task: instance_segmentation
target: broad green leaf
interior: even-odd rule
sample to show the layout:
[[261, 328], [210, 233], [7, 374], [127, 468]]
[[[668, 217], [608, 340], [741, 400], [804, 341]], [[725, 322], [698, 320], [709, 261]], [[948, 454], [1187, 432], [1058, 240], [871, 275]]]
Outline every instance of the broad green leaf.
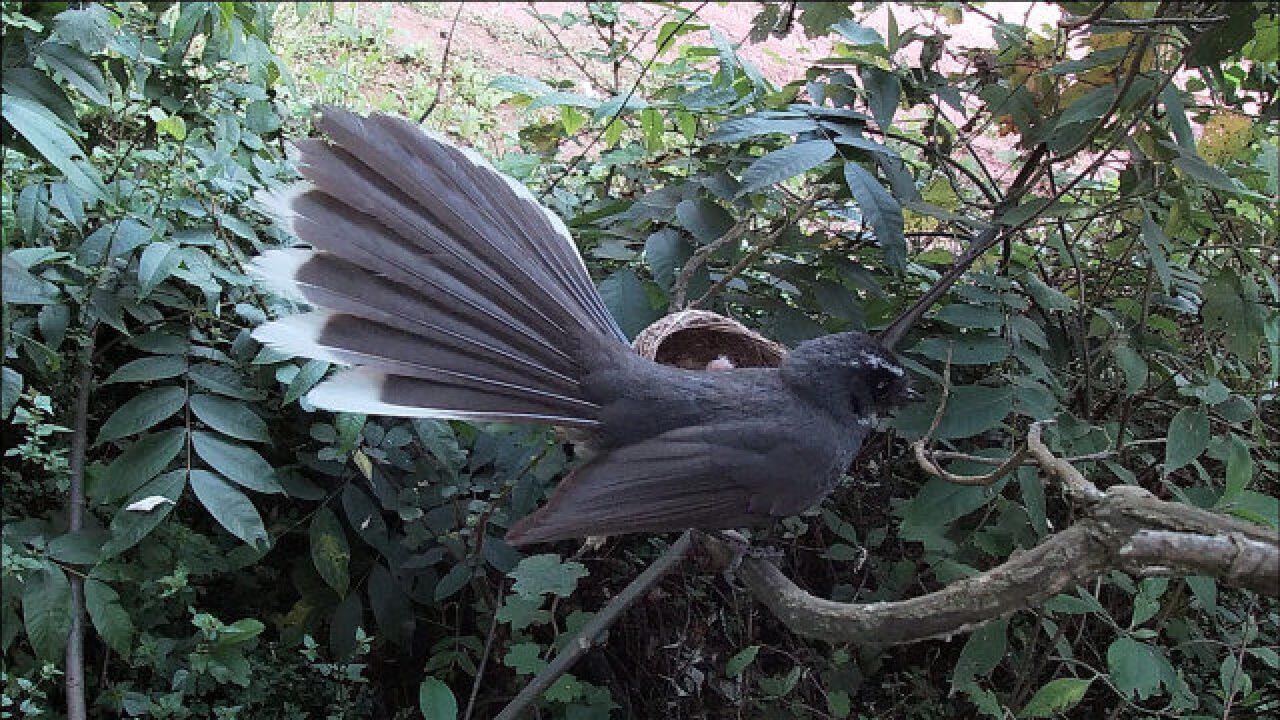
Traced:
[[215, 395], [198, 393], [191, 396], [189, 402], [192, 411], [198, 419], [224, 435], [247, 441], [271, 443], [267, 424], [251, 408], [247, 403]]
[[847, 184], [864, 217], [874, 230], [878, 242], [885, 253], [886, 262], [892, 269], [901, 270], [906, 264], [906, 249], [902, 209], [898, 202], [876, 179], [874, 175], [855, 162], [848, 162], [843, 166]]
[[143, 252], [139, 260], [138, 275], [139, 284], [138, 295], [139, 299], [143, 299], [172, 273], [181, 263], [182, 255], [169, 243], [161, 241], [150, 243]]
[[1201, 455], [1208, 446], [1210, 437], [1210, 427], [1207, 412], [1201, 407], [1194, 408], [1184, 407], [1173, 418], [1168, 428], [1164, 468], [1164, 472], [1168, 474], [1190, 463]]
[[267, 542], [269, 538], [263, 524], [261, 517], [252, 503], [240, 490], [216, 474], [205, 470], [196, 469], [191, 471], [190, 480], [194, 493], [215, 520], [229, 532], [249, 545], [258, 546], [260, 542]]
[[0, 421], [8, 419], [22, 392], [24, 385], [24, 379], [22, 374], [10, 367], [4, 366], [0, 371], [3, 382], [0, 392]]
[[901, 94], [901, 82], [896, 74], [872, 65], [865, 65], [859, 71], [867, 96], [866, 101], [878, 126], [883, 130], [887, 131], [892, 128], [894, 116], [898, 107]]
[[51, 557], [64, 564], [85, 565], [92, 565], [97, 561], [103, 544], [107, 537], [106, 533], [99, 528], [87, 527], [75, 532], [68, 532], [52, 539], [47, 545], [46, 550]]
[[63, 173], [78, 188], [94, 199], [103, 199], [106, 195], [106, 189], [98, 173], [85, 159], [85, 153], [71, 136], [69, 130], [62, 121], [42, 106], [31, 100], [6, 93], [0, 99], [0, 112], [16, 131], [20, 134], [51, 164]]
[[[937, 439], [948, 439], [972, 437], [999, 425], [1012, 409], [1013, 390], [1011, 386], [995, 388], [978, 385], [953, 386], [941, 423], [936, 432]], [[909, 437], [916, 438], [922, 436], [929, 428], [939, 403], [939, 394], [931, 393], [926, 401], [912, 404], [898, 411], [891, 423]]]
[[760, 645], [751, 645], [737, 653], [726, 662], [725, 673], [726, 677], [735, 678], [740, 677], [746, 667], [752, 663], [756, 658], [761, 647]]
[[1172, 280], [1166, 249], [1169, 243], [1162, 230], [1153, 220], [1147, 208], [1144, 205], [1143, 210], [1141, 229], [1141, 237], [1154, 271], [1159, 279], [1164, 293], [1169, 294]]
[[542, 670], [548, 664], [540, 657], [541, 646], [534, 642], [513, 643], [503, 659], [503, 663], [521, 675], [532, 675]]
[[519, 594], [530, 597], [551, 594], [565, 598], [571, 594], [580, 579], [587, 576], [588, 572], [585, 566], [575, 561], [562, 561], [558, 555], [548, 553], [526, 557], [508, 575], [515, 580], [511, 590]]
[[122, 606], [118, 593], [110, 585], [91, 577], [85, 579], [84, 586], [85, 607], [96, 631], [106, 644], [122, 656], [127, 658], [131, 655], [133, 647], [132, 641], [135, 630], [130, 616]]
[[924, 339], [909, 350], [935, 360], [946, 361], [950, 351], [950, 360], [953, 365], [994, 365], [1003, 361], [1009, 354], [1009, 346], [1007, 341], [1002, 337], [982, 336], [970, 338], [966, 336], [962, 338], [933, 337]]
[[1128, 345], [1122, 344], [1114, 347], [1112, 352], [1117, 364], [1125, 375], [1125, 392], [1129, 394], [1135, 393], [1146, 385], [1149, 371], [1145, 359]]
[[228, 441], [213, 433], [205, 431], [193, 431], [191, 435], [193, 445], [197, 455], [224, 477], [243, 487], [263, 493], [283, 493], [272, 467], [254, 450], [238, 443]]
[[740, 196], [763, 189], [812, 169], [822, 164], [835, 155], [836, 150], [834, 144], [827, 140], [810, 140], [785, 147], [767, 154], [755, 160], [743, 173], [737, 195]]
[[135, 434], [153, 427], [176, 414], [185, 404], [187, 398], [185, 388], [168, 386], [143, 391], [120, 406], [101, 426], [95, 444], [98, 445]]
[[[681, 270], [692, 254], [692, 248], [676, 229], [664, 228], [648, 236], [644, 249], [644, 258], [656, 283], [665, 290], [669, 290]], [[691, 291], [691, 295], [697, 295]]]
[[1218, 168], [1211, 165], [1198, 155], [1189, 150], [1183, 150], [1179, 156], [1173, 160], [1173, 164], [1188, 176], [1203, 183], [1209, 187], [1235, 193], [1243, 193], [1247, 192], [1241, 184]]
[[935, 315], [937, 319], [959, 328], [978, 329], [988, 329], [992, 330], [1002, 328], [1005, 324], [1005, 312], [1001, 309], [966, 303], [956, 302], [945, 306], [939, 309]]
[[232, 367], [209, 362], [193, 364], [189, 370], [189, 378], [202, 388], [211, 392], [243, 400], [255, 401], [263, 399], [264, 395], [261, 391], [248, 386], [244, 383], [243, 374]]
[[624, 268], [604, 279], [599, 286], [599, 292], [611, 314], [628, 337], [633, 337], [650, 324], [661, 316], [661, 312], [653, 307], [644, 283], [631, 268]]
[[434, 677], [428, 676], [423, 679], [419, 689], [418, 703], [425, 720], [456, 720], [458, 709], [456, 699], [452, 691], [446, 684]]
[[1026, 290], [1040, 306], [1048, 310], [1072, 310], [1075, 306], [1075, 301], [1069, 296], [1057, 289], [1049, 286], [1033, 273], [1028, 273], [1020, 280]]
[[1007, 647], [1007, 619], [999, 619], [987, 623], [972, 632], [967, 640], [953, 671], [951, 683], [953, 688], [957, 689], [973, 682], [976, 678], [987, 677], [1003, 658]]
[[857, 47], [884, 45], [884, 41], [879, 32], [872, 28], [864, 26], [851, 19], [845, 19], [831, 25], [831, 29], [838, 33], [845, 42]]
[[99, 483], [101, 490], [90, 493], [103, 502], [111, 502], [134, 493], [141, 485], [148, 482], [166, 469], [182, 449], [186, 439], [186, 427], [177, 427], [172, 429], [139, 437], [102, 471]]
[[188, 366], [186, 358], [179, 355], [159, 355], [140, 358], [133, 360], [118, 368], [107, 377], [101, 384], [106, 385], [123, 382], [137, 383], [170, 378], [180, 375], [186, 371]]
[[1255, 357], [1264, 333], [1265, 316], [1257, 298], [1256, 289], [1250, 284], [1235, 270], [1224, 268], [1200, 286], [1204, 301], [1200, 311], [1206, 328], [1226, 334], [1229, 348], [1244, 361], [1249, 362]]
[[169, 500], [146, 512], [140, 512], [122, 509], [116, 513], [110, 525], [111, 540], [103, 547], [102, 558], [110, 558], [134, 546], [163, 521], [172, 511], [187, 482], [187, 470], [179, 469], [161, 475], [137, 490], [124, 503], [125, 507], [149, 497], [162, 497]]
[[528, 597], [513, 592], [505, 598], [503, 605], [497, 610], [497, 617], [499, 621], [508, 624], [513, 632], [518, 632], [532, 625], [539, 625], [547, 623], [551, 618], [550, 612], [541, 608], [544, 597], [540, 595]]
[[473, 575], [472, 569], [464, 563], [458, 563], [451, 568], [437, 584], [434, 591], [434, 599], [438, 602], [454, 595], [467, 585]]
[[1157, 651], [1149, 645], [1139, 642], [1127, 636], [1121, 636], [1112, 642], [1107, 652], [1107, 660], [1112, 682], [1120, 693], [1132, 698], [1136, 695], [1137, 699], [1144, 700], [1154, 695], [1159, 689], [1161, 680], [1159, 671]]
[[335, 658], [341, 660], [348, 659], [352, 657], [357, 645], [357, 629], [362, 627], [364, 609], [360, 593], [354, 592], [347, 595], [336, 607], [330, 619], [329, 644]]
[[718, 203], [705, 199], [691, 199], [682, 201], [676, 207], [676, 216], [680, 223], [684, 227], [700, 242], [709, 243], [719, 238], [731, 229], [734, 224], [733, 216]]
[[1254, 465], [1249, 445], [1239, 436], [1233, 433], [1230, 437], [1227, 456], [1225, 488], [1219, 503], [1228, 502], [1244, 491], [1252, 480]]
[[3, 256], [2, 298], [5, 305], [45, 305], [57, 302], [60, 294], [57, 285], [34, 275], [13, 257], [11, 252]]
[[61, 655], [66, 646], [72, 618], [71, 589], [64, 571], [52, 562], [44, 561], [40, 568], [27, 575], [22, 587], [22, 602], [23, 622], [28, 640], [40, 660], [61, 665]]
[[327, 361], [313, 359], [305, 363], [290, 382], [281, 404], [290, 404], [303, 396], [320, 381], [328, 370], [330, 365]]
[[412, 639], [415, 623], [411, 605], [409, 599], [385, 566], [379, 563], [374, 565], [367, 581], [367, 592], [379, 634], [398, 645], [407, 646]]
[[1043, 685], [1017, 715], [1022, 718], [1032, 718], [1049, 717], [1074, 707], [1081, 701], [1091, 685], [1093, 678], [1084, 679], [1078, 678], [1060, 678]]
[[333, 511], [327, 505], [320, 507], [313, 517], [309, 530], [311, 558], [320, 577], [342, 597], [346, 595], [349, 585], [349, 573], [348, 569], [351, 553], [344, 529]]
[[92, 102], [98, 105], [108, 105], [110, 100], [105, 79], [101, 71], [93, 61], [78, 49], [57, 42], [45, 42], [39, 48], [38, 55], [67, 82], [81, 92]]
[[707, 142], [729, 144], [768, 134], [780, 134], [793, 135], [816, 130], [819, 126], [816, 120], [806, 117], [778, 117], [762, 113], [743, 117], [726, 119], [718, 129], [707, 138]]

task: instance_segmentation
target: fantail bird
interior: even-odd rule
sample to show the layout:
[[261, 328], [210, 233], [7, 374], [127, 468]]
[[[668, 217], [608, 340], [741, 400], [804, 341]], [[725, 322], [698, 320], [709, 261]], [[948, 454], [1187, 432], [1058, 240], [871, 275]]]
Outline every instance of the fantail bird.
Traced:
[[354, 366], [313, 388], [308, 399], [317, 408], [367, 414], [488, 421], [545, 423], [579, 429], [592, 455], [561, 481], [544, 507], [512, 524], [505, 538], [514, 545], [593, 535], [743, 527], [806, 510], [829, 494], [874, 425], [876, 416], [911, 398], [908, 375], [894, 357], [867, 335], [847, 331], [799, 344], [777, 368], [725, 368], [710, 372], [661, 366], [634, 353], [599, 295], [564, 223], [521, 186], [472, 152], [397, 117], [325, 108], [316, 123], [326, 138], [296, 142], [303, 182], [267, 198], [267, 209], [309, 248], [273, 249], [254, 259], [252, 269], [271, 287], [317, 308], [257, 327], [253, 338], [291, 354]]

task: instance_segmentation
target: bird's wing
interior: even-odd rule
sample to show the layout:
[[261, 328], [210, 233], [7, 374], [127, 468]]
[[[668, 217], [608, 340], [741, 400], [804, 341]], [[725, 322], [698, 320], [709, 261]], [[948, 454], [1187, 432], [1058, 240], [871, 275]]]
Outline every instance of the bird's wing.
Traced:
[[517, 522], [506, 535], [507, 542], [518, 545], [593, 535], [676, 531], [690, 528], [717, 529], [740, 527], [801, 511], [823, 496], [818, 479], [833, 465], [822, 450], [773, 423], [754, 421], [677, 429], [597, 456], [562, 480], [546, 505]]

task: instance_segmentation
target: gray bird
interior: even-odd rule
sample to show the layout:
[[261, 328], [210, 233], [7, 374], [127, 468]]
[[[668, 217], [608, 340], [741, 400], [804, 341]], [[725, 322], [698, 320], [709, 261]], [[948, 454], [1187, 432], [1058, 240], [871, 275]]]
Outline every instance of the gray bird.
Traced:
[[255, 258], [251, 268], [269, 287], [317, 308], [263, 325], [253, 333], [258, 341], [288, 353], [352, 366], [312, 389], [308, 400], [318, 408], [377, 415], [552, 424], [579, 429], [591, 456], [561, 481], [545, 505], [512, 525], [505, 538], [516, 545], [595, 535], [745, 527], [805, 511], [830, 493], [875, 423], [875, 417], [912, 397], [907, 375], [892, 355], [864, 333], [837, 333], [802, 343], [776, 368], [738, 368], [707, 372], [662, 366], [636, 355], [599, 296], [563, 222], [522, 187], [474, 153], [399, 118], [325, 108], [315, 123], [327, 139], [306, 139], [295, 143], [303, 182], [266, 199], [267, 210], [309, 248], [274, 249]]

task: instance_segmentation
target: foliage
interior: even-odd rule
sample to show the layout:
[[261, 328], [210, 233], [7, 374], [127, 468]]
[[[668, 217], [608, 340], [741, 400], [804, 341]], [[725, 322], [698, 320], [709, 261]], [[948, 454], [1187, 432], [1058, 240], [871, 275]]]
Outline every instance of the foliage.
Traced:
[[[1057, 419], [1050, 445], [1102, 483], [1135, 483], [1170, 498], [1276, 525], [1280, 287], [1275, 279], [1277, 24], [1258, 4], [1117, 3], [1075, 28], [994, 24], [995, 48], [967, 51], [948, 42], [947, 24], [973, 11], [948, 2], [921, 11], [927, 22], [873, 30], [861, 5], [766, 4], [756, 23], [761, 37], [795, 19], [801, 31], [832, 46], [797, 82], [779, 88], [688, 8], [664, 8], [656, 23], [617, 3], [596, 3], [540, 21], [599, 41], [572, 51], [593, 80], [484, 75], [465, 62], [451, 67], [451, 93], [427, 123], [469, 139], [488, 132], [488, 150], [518, 146], [496, 160], [566, 218], [619, 324], [633, 333], [681, 300], [733, 315], [788, 344], [828, 331], [882, 328], [929, 288], [991, 221], [1021, 232], [965, 275], [909, 335], [903, 356], [930, 400], [885, 422], [841, 489], [817, 511], [781, 524], [787, 574], [833, 600], [883, 601], [919, 594], [995, 564], [1071, 521], [1068, 505], [1029, 467], [986, 489], [924, 479], [904, 450], [939, 418], [933, 439], [968, 456], [1005, 457], [1031, 420]], [[617, 538], [604, 551], [568, 559], [545, 548], [527, 558], [500, 540], [507, 525], [535, 507], [572, 458], [545, 429], [316, 413], [304, 396], [329, 367], [260, 349], [248, 331], [291, 304], [260, 292], [243, 270], [244, 258], [285, 239], [254, 206], [253, 195], [295, 178], [282, 141], [307, 132], [307, 110], [321, 100], [422, 113], [435, 95], [436, 56], [388, 50], [386, 16], [369, 26], [354, 8], [243, 3], [3, 3], [4, 376], [3, 717], [62, 713], [63, 651], [73, 611], [69, 578], [82, 578], [88, 625], [88, 692], [94, 714], [161, 717], [455, 717], [481, 671], [476, 716], [490, 715], [661, 549], [663, 538]], [[703, 715], [724, 710], [757, 717], [1091, 716], [1095, 714], [1209, 716], [1276, 710], [1277, 605], [1207, 578], [1132, 578], [1119, 573], [951, 641], [888, 649], [801, 643], [719, 578], [691, 573], [669, 580], [542, 697], [546, 717]], [[1019, 163], [1045, 146], [1047, 165], [1015, 205], [1002, 203]], [[67, 502], [81, 472], [87, 497], [84, 529], [68, 533]], [[374, 76], [416, 78], [395, 98], [368, 88]], [[499, 139], [498, 105], [520, 112], [520, 127]], [[1132, 23], [1201, 13], [1204, 24]], [[972, 458], [951, 464], [956, 473], [990, 469]], [[1092, 4], [1064, 3], [1068, 12], [1089, 17]]]

